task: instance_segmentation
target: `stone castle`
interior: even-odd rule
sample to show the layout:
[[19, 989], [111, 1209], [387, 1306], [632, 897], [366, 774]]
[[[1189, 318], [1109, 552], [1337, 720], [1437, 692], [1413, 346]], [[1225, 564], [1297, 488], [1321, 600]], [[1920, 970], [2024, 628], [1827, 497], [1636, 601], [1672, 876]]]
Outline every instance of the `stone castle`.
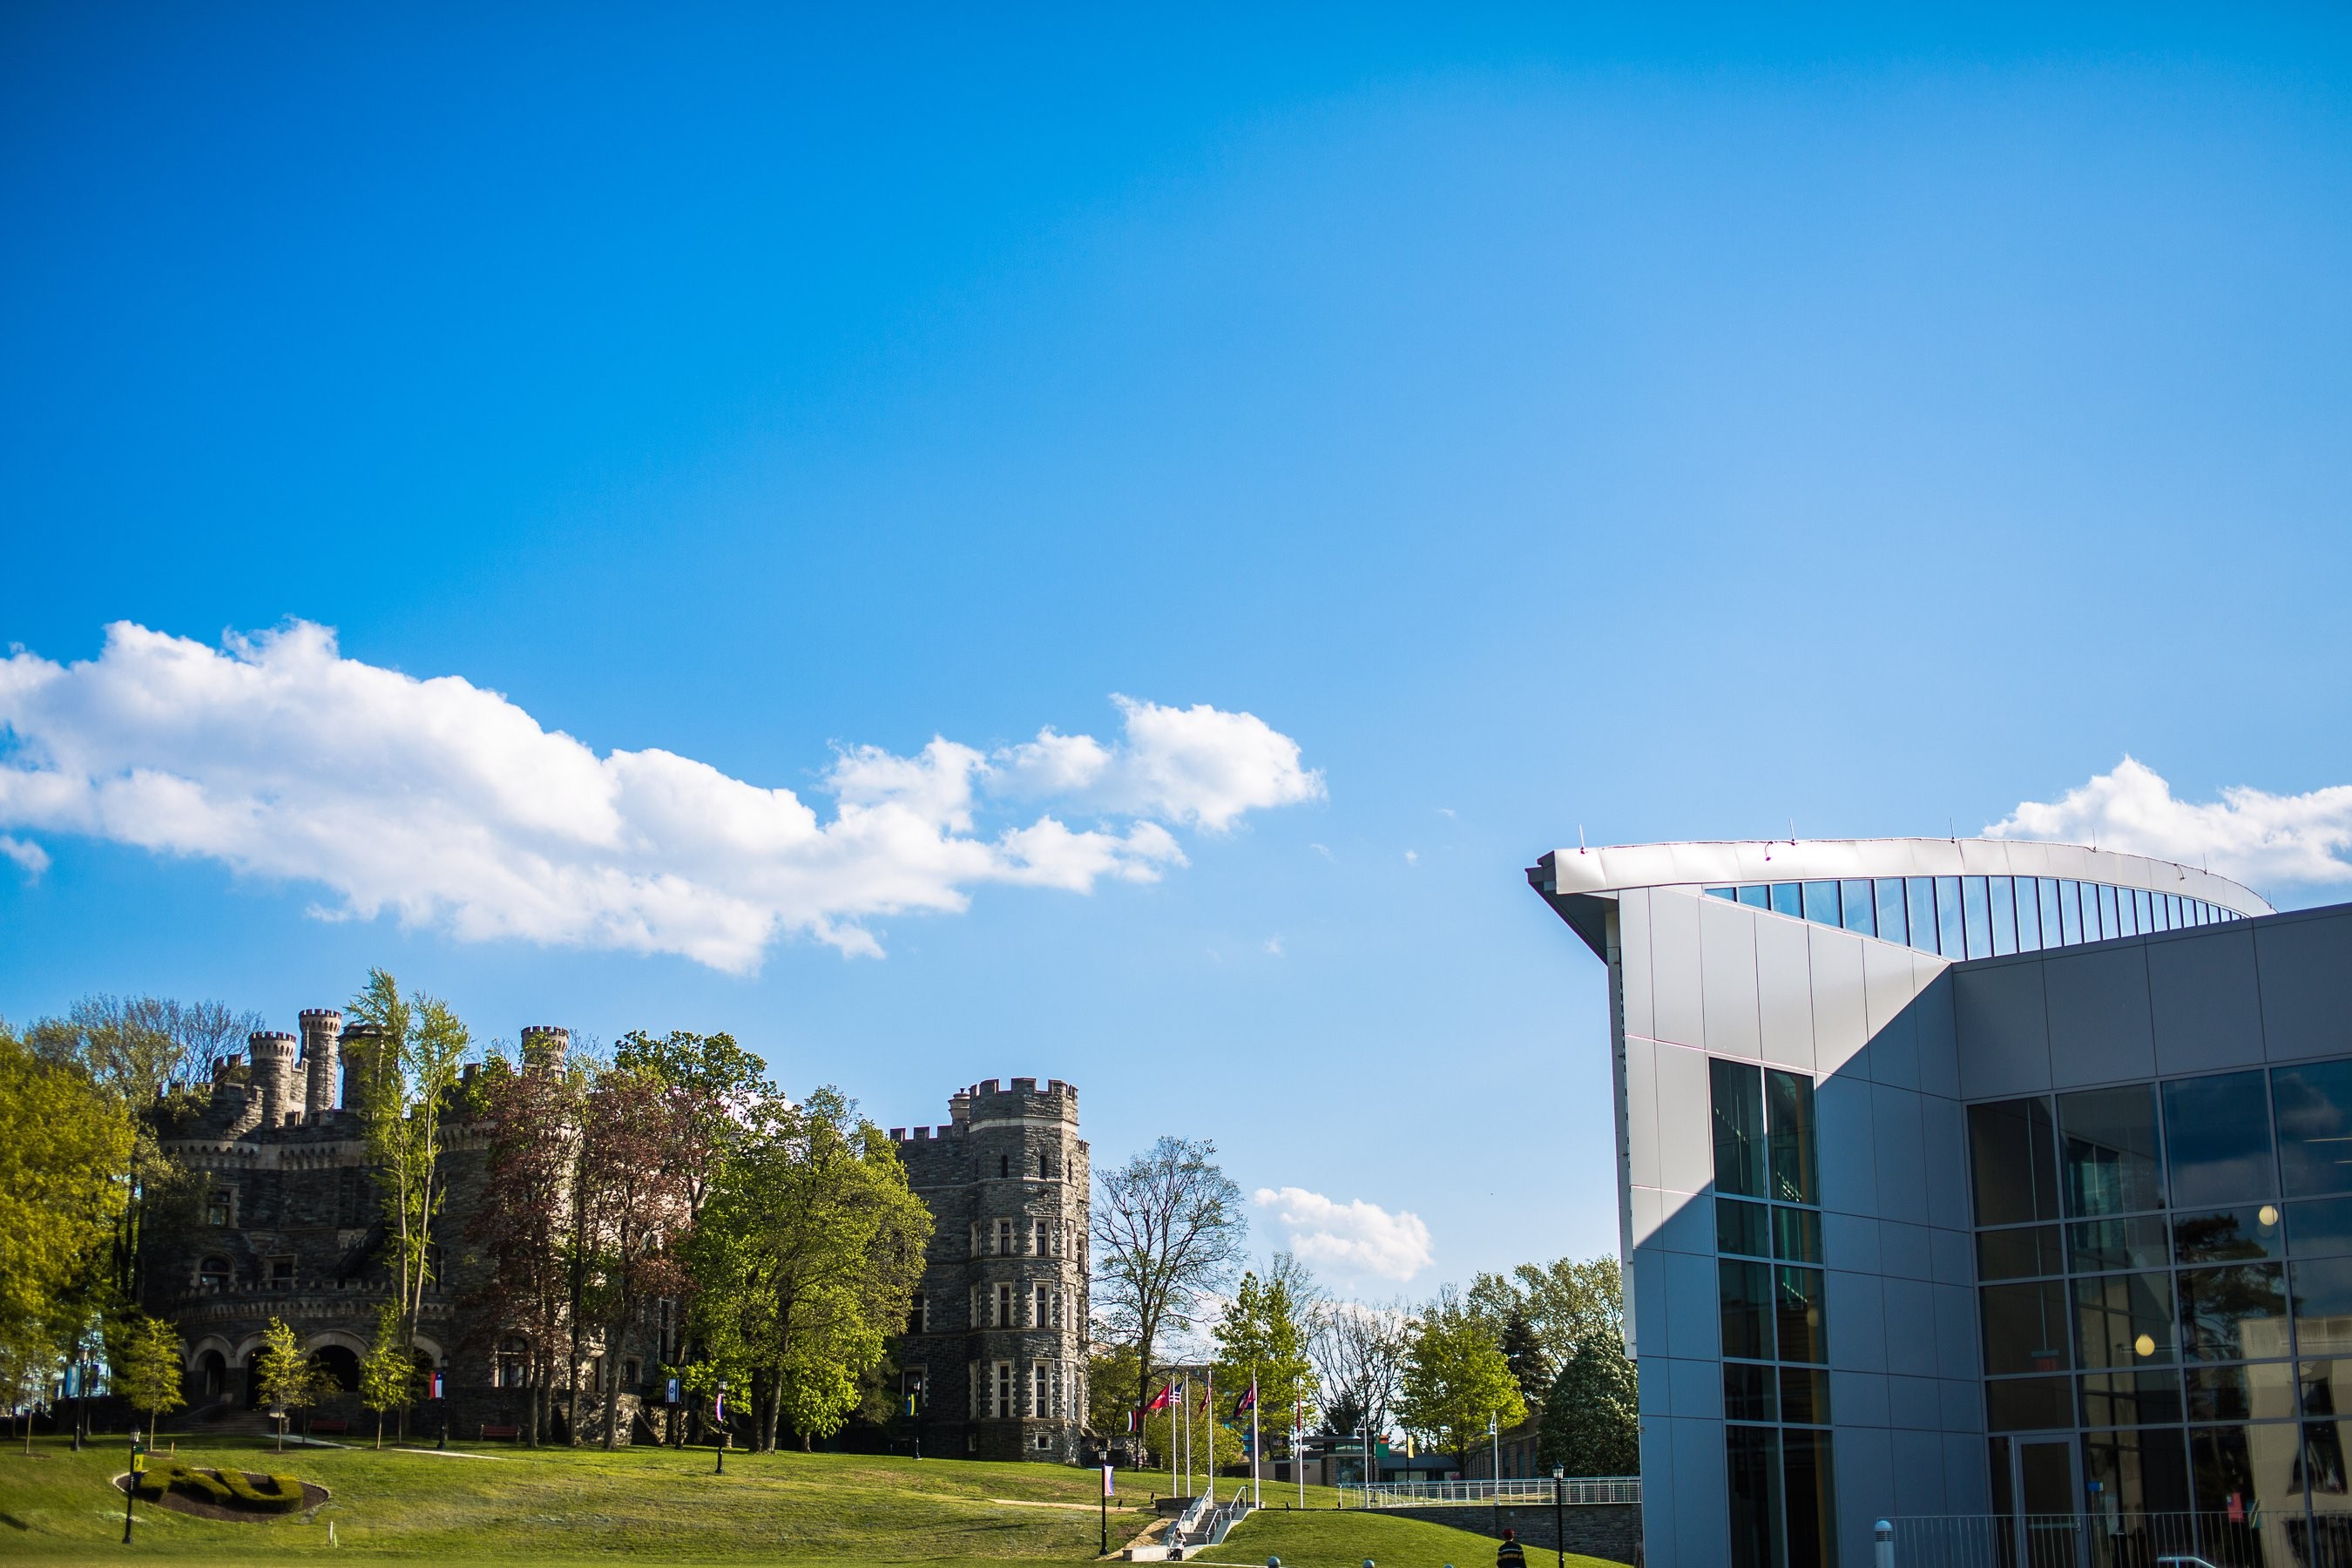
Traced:
[[[223, 1061], [197, 1110], [160, 1122], [161, 1142], [197, 1179], [190, 1224], [160, 1227], [151, 1240], [144, 1307], [174, 1324], [187, 1350], [189, 1422], [228, 1419], [255, 1405], [254, 1356], [270, 1318], [284, 1319], [338, 1386], [316, 1415], [362, 1429], [357, 1375], [390, 1286], [381, 1198], [369, 1170], [355, 1059], [368, 1040], [331, 1008], [302, 1011], [299, 1034], [253, 1034], [249, 1058]], [[951, 1095], [947, 1124], [890, 1131], [913, 1187], [936, 1220], [925, 1273], [894, 1356], [900, 1369], [900, 1415], [864, 1440], [936, 1455], [1077, 1463], [1086, 1439], [1090, 1165], [1072, 1085], [1022, 1078], [984, 1080]], [[414, 1349], [421, 1370], [443, 1373], [446, 1405], [415, 1412], [411, 1429], [431, 1432], [445, 1416], [453, 1437], [528, 1424], [527, 1347], [496, 1332], [473, 1306], [488, 1271], [466, 1237], [485, 1182], [490, 1126], [453, 1110], [443, 1125], [447, 1198], [436, 1224], [435, 1280], [425, 1292]], [[663, 1371], [680, 1352], [681, 1322], [675, 1302], [653, 1301], [617, 1345], [586, 1335], [592, 1363], [577, 1418], [582, 1436], [602, 1441], [602, 1400], [585, 1394], [614, 1357], [622, 1390], [617, 1441], [658, 1441], [672, 1437]], [[524, 1064], [560, 1064], [570, 1042], [566, 1029], [535, 1026], [520, 1033]]]

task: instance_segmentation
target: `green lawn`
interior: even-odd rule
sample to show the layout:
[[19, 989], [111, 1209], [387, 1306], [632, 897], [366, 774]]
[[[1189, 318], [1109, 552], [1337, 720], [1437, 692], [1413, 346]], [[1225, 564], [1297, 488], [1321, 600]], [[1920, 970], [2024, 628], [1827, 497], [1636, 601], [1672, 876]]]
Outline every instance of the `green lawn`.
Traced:
[[[1055, 1466], [835, 1455], [730, 1453], [724, 1477], [713, 1475], [711, 1451], [519, 1449], [495, 1444], [467, 1448], [480, 1458], [371, 1448], [271, 1450], [266, 1440], [181, 1441], [177, 1458], [198, 1466], [289, 1473], [331, 1489], [333, 1499], [314, 1514], [253, 1523], [212, 1522], [140, 1503], [133, 1547], [121, 1546], [122, 1500], [110, 1479], [128, 1467], [119, 1440], [74, 1455], [64, 1442], [38, 1439], [29, 1458], [15, 1447], [0, 1447], [0, 1558], [63, 1565], [145, 1560], [263, 1562], [322, 1553], [331, 1521], [341, 1552], [361, 1558], [563, 1565], [763, 1563], [1003, 1564], [1089, 1562], [1097, 1550], [1097, 1473]], [[1495, 1544], [1483, 1536], [1405, 1519], [1333, 1509], [1330, 1489], [1307, 1488], [1308, 1508], [1296, 1511], [1297, 1488], [1266, 1486], [1269, 1505], [1204, 1558], [1228, 1563], [1262, 1563], [1270, 1553], [1298, 1568], [1354, 1568], [1369, 1556], [1386, 1568], [1486, 1568]], [[1123, 1474], [1109, 1520], [1114, 1551], [1150, 1522], [1150, 1495], [1168, 1486], [1166, 1473]], [[1536, 1552], [1530, 1568], [1552, 1568], [1552, 1555]], [[1603, 1568], [1596, 1559], [1570, 1558], [1575, 1568]]]

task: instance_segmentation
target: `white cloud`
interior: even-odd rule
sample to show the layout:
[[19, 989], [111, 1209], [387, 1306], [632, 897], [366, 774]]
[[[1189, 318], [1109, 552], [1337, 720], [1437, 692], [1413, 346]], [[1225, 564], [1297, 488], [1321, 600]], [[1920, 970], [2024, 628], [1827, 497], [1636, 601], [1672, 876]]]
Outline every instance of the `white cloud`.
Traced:
[[1062, 736], [1048, 727], [1031, 742], [1000, 751], [991, 761], [990, 786], [1011, 797], [1068, 796], [1101, 811], [1190, 825], [1222, 833], [1246, 811], [1325, 798], [1323, 775], [1300, 765], [1300, 745], [1248, 712], [1225, 712], [1203, 704], [1181, 710], [1114, 695], [1124, 720], [1125, 738], [1109, 748], [1087, 736]]
[[2352, 785], [2330, 786], [2302, 795], [2276, 795], [2246, 786], [2225, 787], [2219, 802], [2195, 803], [2175, 799], [2167, 780], [2127, 754], [2114, 770], [2068, 792], [2054, 803], [2021, 802], [2010, 816], [1984, 830], [1989, 837], [2088, 844], [2205, 868], [2251, 886], [2284, 884], [2340, 884], [2352, 879]]
[[[1166, 823], [1223, 829], [1245, 810], [1320, 795], [1320, 775], [1299, 769], [1297, 745], [1252, 716], [1118, 700], [1127, 733], [1113, 745], [1043, 730], [1035, 742], [996, 758], [941, 738], [908, 758], [866, 746], [841, 751], [823, 780], [835, 806], [828, 819], [789, 789], [761, 787], [665, 750], [597, 752], [457, 676], [423, 679], [341, 657], [331, 629], [299, 622], [218, 648], [119, 622], [96, 659], [63, 666], [22, 651], [0, 663], [0, 827], [76, 834], [223, 862], [245, 875], [323, 884], [341, 899], [328, 916], [372, 918], [384, 911], [471, 940], [498, 937], [684, 955], [722, 970], [749, 971], [780, 937], [803, 933], [855, 954], [880, 952], [866, 921], [905, 911], [961, 911], [979, 885], [1007, 882], [1086, 892], [1103, 880], [1151, 881], [1186, 858]], [[991, 831], [974, 826], [991, 793], [1064, 797], [1064, 808], [1120, 820], [1076, 828], [1053, 814]], [[47, 858], [39, 845], [0, 837], [0, 854], [37, 873]]]
[[1264, 944], [1264, 952], [1269, 955], [1279, 957], [1285, 953], [1281, 939], [1277, 936], [1267, 939]]
[[14, 862], [30, 878], [38, 878], [51, 863], [48, 855], [38, 844], [22, 840], [5, 835], [0, 835], [0, 857]]
[[1409, 864], [1418, 864], [1418, 855], [1416, 850], [1408, 849], [1404, 853], [1404, 859]]
[[1432, 1262], [1430, 1230], [1418, 1215], [1403, 1210], [1393, 1214], [1361, 1198], [1343, 1205], [1322, 1194], [1297, 1187], [1258, 1188], [1253, 1201], [1287, 1232], [1290, 1248], [1306, 1260], [1349, 1273], [1402, 1282], [1411, 1279]]

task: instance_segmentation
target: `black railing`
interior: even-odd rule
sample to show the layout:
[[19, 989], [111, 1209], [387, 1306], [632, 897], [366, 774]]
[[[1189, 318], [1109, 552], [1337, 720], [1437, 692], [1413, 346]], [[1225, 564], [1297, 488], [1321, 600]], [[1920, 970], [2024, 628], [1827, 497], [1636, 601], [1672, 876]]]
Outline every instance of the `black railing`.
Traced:
[[2352, 1497], [2347, 1497], [2342, 1511], [2241, 1510], [2160, 1513], [2109, 1512], [2086, 1514], [1915, 1516], [1890, 1520], [1895, 1568], [2162, 1568], [2202, 1563], [2212, 1568], [2352, 1568]]

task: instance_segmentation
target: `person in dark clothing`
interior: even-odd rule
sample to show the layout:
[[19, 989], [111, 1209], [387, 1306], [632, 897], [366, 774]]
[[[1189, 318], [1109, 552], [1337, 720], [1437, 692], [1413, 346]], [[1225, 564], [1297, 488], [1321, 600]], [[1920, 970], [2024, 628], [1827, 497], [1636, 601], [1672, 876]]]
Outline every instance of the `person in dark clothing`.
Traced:
[[1527, 1560], [1524, 1550], [1517, 1539], [1515, 1529], [1506, 1528], [1496, 1555], [1496, 1568], [1527, 1568]]

